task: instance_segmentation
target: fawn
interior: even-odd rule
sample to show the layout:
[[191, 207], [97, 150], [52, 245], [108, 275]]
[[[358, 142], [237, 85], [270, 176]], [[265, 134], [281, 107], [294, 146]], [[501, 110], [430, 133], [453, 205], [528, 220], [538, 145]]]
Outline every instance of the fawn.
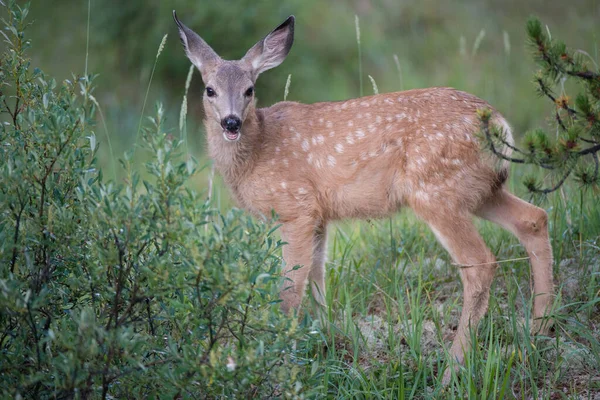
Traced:
[[[255, 107], [254, 84], [261, 73], [282, 63], [291, 49], [294, 36], [294, 20], [292, 16], [257, 43], [239, 61], [222, 60], [201, 37], [180, 22], [173, 12], [187, 56], [200, 72], [206, 88], [203, 100], [209, 153], [239, 205], [257, 215], [267, 215], [274, 209], [282, 221], [281, 234], [286, 243], [283, 253], [286, 281], [280, 295], [284, 312], [299, 308], [308, 281], [317, 304], [324, 305], [327, 226], [329, 221], [347, 218], [369, 218], [386, 216], [407, 205], [428, 225], [458, 266], [464, 289], [464, 305], [450, 353], [459, 362], [463, 362], [465, 353], [470, 347], [469, 327], [474, 328], [487, 310], [490, 289], [497, 263], [472, 222], [474, 215], [494, 222], [516, 235], [528, 252], [534, 283], [534, 331], [547, 331], [549, 322], [544, 320], [553, 300], [552, 253], [548, 235], [546, 212], [512, 195], [503, 187], [508, 175], [507, 165], [481, 149], [477, 136], [479, 126], [476, 109], [492, 107], [473, 95], [450, 88], [430, 88], [383, 94], [337, 102], [326, 102], [307, 105], [294, 102], [281, 102], [262, 110]], [[512, 141], [510, 127], [498, 112], [492, 110], [492, 122], [503, 128], [507, 143]], [[504, 146], [504, 154], [510, 154], [510, 146]]]

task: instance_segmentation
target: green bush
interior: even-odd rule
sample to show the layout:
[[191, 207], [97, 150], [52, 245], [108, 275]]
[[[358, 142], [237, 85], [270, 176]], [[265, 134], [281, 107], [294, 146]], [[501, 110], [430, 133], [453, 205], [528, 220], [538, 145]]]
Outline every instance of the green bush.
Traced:
[[211, 209], [207, 200], [186, 186], [186, 182], [197, 170], [195, 162], [182, 156], [180, 143], [165, 131], [162, 106], [142, 131], [140, 148], [149, 154], [143, 175], [131, 168], [134, 152], [126, 153], [122, 162], [127, 177], [122, 184], [106, 181], [96, 165], [95, 108], [91, 76], [76, 77], [59, 83], [32, 67], [25, 50], [30, 46], [25, 36], [27, 10], [9, 2], [7, 7], [6, 46], [0, 66], [0, 288], [0, 391], [2, 397], [25, 398], [188, 398], [294, 396], [303, 389], [296, 382], [297, 369], [290, 354], [294, 341], [303, 335], [295, 320], [281, 315], [277, 308], [281, 243], [272, 237], [273, 227], [246, 217], [236, 210], [221, 216]]

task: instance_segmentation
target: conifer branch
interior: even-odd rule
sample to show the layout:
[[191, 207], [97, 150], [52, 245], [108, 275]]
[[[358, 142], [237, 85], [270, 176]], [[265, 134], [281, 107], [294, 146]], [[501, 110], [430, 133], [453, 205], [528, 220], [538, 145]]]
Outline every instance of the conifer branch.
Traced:
[[[600, 131], [600, 73], [589, 70], [579, 57], [563, 43], [550, 37], [539, 20], [532, 18], [527, 22], [527, 31], [536, 62], [542, 68], [535, 74], [534, 81], [539, 95], [550, 100], [554, 108], [554, 116], [558, 129], [557, 139], [553, 139], [542, 128], [527, 133], [522, 149], [507, 142], [502, 136], [496, 133], [498, 127], [490, 126], [491, 110], [477, 110], [484, 139], [484, 146], [501, 159], [514, 163], [535, 165], [548, 170], [553, 170], [560, 174], [560, 178], [553, 186], [544, 188], [533, 178], [526, 180], [525, 184], [532, 193], [548, 194], [558, 190], [574, 172], [580, 185], [598, 185], [600, 142], [598, 138]], [[562, 89], [557, 97], [556, 85], [570, 79], [581, 84], [582, 89], [572, 104], [569, 97]], [[522, 155], [522, 157], [510, 157], [497, 149], [499, 144]], [[588, 154], [592, 159], [587, 158]]]

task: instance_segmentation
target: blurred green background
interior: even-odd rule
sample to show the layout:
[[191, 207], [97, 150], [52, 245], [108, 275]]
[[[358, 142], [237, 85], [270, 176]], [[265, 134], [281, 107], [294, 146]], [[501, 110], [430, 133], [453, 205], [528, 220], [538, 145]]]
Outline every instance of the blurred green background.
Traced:
[[[171, 15], [175, 8], [181, 20], [197, 32], [224, 58], [237, 59], [252, 45], [291, 14], [297, 17], [295, 44], [286, 61], [279, 67], [262, 75], [257, 85], [259, 106], [267, 106], [282, 99], [288, 74], [292, 74], [289, 100], [308, 102], [344, 99], [373, 93], [368, 74], [374, 78], [381, 92], [432, 86], [452, 86], [475, 94], [487, 100], [505, 115], [514, 126], [517, 134], [549, 122], [553, 106], [545, 99], [538, 99], [531, 81], [535, 67], [526, 43], [525, 26], [528, 15], [538, 15], [552, 35], [563, 39], [569, 46], [588, 52], [591, 65], [598, 62], [600, 1], [520, 0], [403, 1], [385, 0], [324, 1], [314, 0], [223, 0], [219, 1], [179, 0], [32, 0], [31, 15], [34, 23], [29, 32], [33, 45], [31, 52], [37, 66], [58, 79], [70, 78], [72, 73], [83, 74], [85, 66], [88, 11], [90, 5], [89, 73], [98, 74], [95, 95], [103, 109], [116, 156], [133, 144], [147, 86], [159, 43], [165, 33], [169, 34], [166, 46], [158, 61], [147, 104], [162, 100], [170, 117], [167, 123], [177, 133], [178, 118], [189, 63], [183, 52]], [[202, 82], [196, 71], [190, 91], [188, 133], [192, 154], [202, 158], [204, 143], [201, 106]], [[363, 73], [363, 86], [361, 91], [358, 70], [359, 61], [355, 27], [355, 14], [360, 20]], [[100, 155], [102, 164], [112, 161], [104, 143]], [[104, 128], [99, 126], [97, 136], [102, 141]], [[152, 107], [146, 107], [146, 114], [152, 113]]]

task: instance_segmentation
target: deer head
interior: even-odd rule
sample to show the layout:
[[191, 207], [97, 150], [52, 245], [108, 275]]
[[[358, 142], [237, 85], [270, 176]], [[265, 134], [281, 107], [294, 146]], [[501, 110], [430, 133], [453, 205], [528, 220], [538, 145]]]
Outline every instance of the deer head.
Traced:
[[277, 66], [282, 63], [289, 52], [293, 43], [294, 31], [294, 16], [290, 16], [285, 21], [247, 51], [242, 59], [230, 61], [222, 59], [200, 36], [180, 22], [174, 10], [173, 17], [178, 26], [181, 40], [187, 56], [200, 72], [206, 88], [204, 95], [204, 104], [208, 123], [218, 124], [222, 129], [223, 138], [229, 142], [237, 142], [242, 137], [244, 123], [250, 112], [254, 110], [254, 87], [256, 80], [261, 73]]

